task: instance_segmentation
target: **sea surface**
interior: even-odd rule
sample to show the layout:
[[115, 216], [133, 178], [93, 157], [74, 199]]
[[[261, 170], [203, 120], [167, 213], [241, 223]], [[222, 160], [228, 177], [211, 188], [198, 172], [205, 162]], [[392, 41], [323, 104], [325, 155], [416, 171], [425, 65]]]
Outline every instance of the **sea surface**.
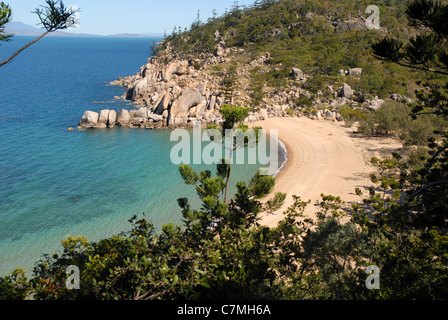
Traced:
[[[20, 267], [29, 273], [36, 262], [46, 254], [61, 252], [61, 240], [70, 235], [86, 236], [91, 242], [130, 230], [132, 226], [127, 220], [137, 214], [141, 218], [143, 213], [158, 229], [167, 222], [181, 223], [181, 213], [176, 200], [187, 196], [200, 209], [194, 187], [185, 185], [175, 164], [170, 161], [171, 148], [178, 142], [170, 141], [171, 130], [156, 130], [117, 128], [104, 130], [68, 131], [69, 126], [75, 128], [85, 110], [122, 109], [135, 107], [131, 102], [112, 99], [124, 93], [124, 88], [108, 85], [112, 80], [137, 73], [151, 55], [151, 42], [159, 39], [69, 38], [46, 37], [24, 51], [10, 63], [0, 69], [0, 277]], [[11, 42], [0, 44], [0, 60], [2, 61], [34, 38], [15, 36]], [[249, 181], [261, 165], [235, 165], [232, 175], [232, 186], [238, 181]], [[215, 173], [214, 166], [195, 166], [199, 169], [208, 169]]]

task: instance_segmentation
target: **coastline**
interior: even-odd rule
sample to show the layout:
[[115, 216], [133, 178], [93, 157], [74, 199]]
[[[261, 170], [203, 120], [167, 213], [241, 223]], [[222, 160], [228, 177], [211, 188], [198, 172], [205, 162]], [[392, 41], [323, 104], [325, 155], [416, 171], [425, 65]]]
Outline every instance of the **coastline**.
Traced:
[[282, 173], [286, 170], [289, 159], [288, 147], [286, 145], [281, 139], [277, 138], [276, 139], [280, 146], [285, 157], [285, 158], [282, 163], [273, 177], [277, 179]]
[[322, 120], [312, 120], [305, 117], [297, 118], [283, 117], [281, 118], [272, 118], [251, 124], [255, 126], [262, 126], [269, 133], [271, 129], [276, 129], [280, 132], [278, 138], [287, 149], [287, 160], [283, 168], [276, 176], [276, 185], [270, 194], [261, 200], [262, 204], [271, 198], [275, 193], [282, 192], [287, 194], [287, 198], [284, 204], [274, 215], [265, 213], [262, 214], [261, 224], [270, 227], [275, 227], [285, 217], [283, 213], [294, 203], [293, 195], [300, 196], [303, 201], [311, 200], [305, 211], [305, 216], [310, 218], [314, 216], [316, 201], [320, 200], [322, 193], [329, 195], [340, 196], [345, 203], [357, 202], [362, 200], [354, 193], [356, 187], [366, 192], [371, 185], [370, 174], [376, 171], [370, 163], [370, 159], [375, 156], [380, 157], [401, 149], [402, 145], [397, 139], [389, 138], [378, 138], [362, 137], [353, 133], [353, 129], [344, 127], [341, 123]]

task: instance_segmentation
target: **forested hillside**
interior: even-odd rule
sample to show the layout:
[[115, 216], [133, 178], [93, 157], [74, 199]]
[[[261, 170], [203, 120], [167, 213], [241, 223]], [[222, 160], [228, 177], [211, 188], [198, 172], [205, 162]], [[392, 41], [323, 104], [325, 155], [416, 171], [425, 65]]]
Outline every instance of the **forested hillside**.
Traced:
[[[170, 54], [189, 57], [193, 57], [199, 53], [216, 53], [216, 30], [222, 42], [222, 48], [237, 48], [243, 50], [233, 55], [233, 65], [247, 63], [268, 52], [270, 55], [266, 62], [268, 67], [261, 70], [257, 65], [250, 72], [254, 75], [251, 79], [253, 88], [270, 85], [286, 91], [288, 85], [287, 80], [292, 67], [298, 67], [311, 78], [303, 87], [316, 94], [320, 89], [327, 98], [331, 95], [325, 86], [346, 82], [353, 87], [359, 95], [359, 99], [370, 99], [374, 97], [388, 98], [393, 94], [412, 96], [417, 80], [421, 81], [423, 74], [394, 64], [384, 63], [372, 57], [370, 48], [372, 43], [382, 38], [386, 35], [401, 38], [408, 38], [414, 31], [409, 26], [405, 13], [406, 1], [306, 1], [284, 0], [280, 1], [256, 1], [252, 7], [241, 7], [236, 3], [223, 17], [213, 17], [203, 22], [199, 15], [188, 30], [174, 29], [158, 48], [159, 55], [169, 47]], [[377, 5], [380, 10], [380, 29], [367, 29], [365, 22], [371, 13], [365, 11], [369, 5]], [[362, 79], [349, 78], [341, 78], [339, 71], [351, 68], [363, 68]], [[227, 78], [237, 77], [237, 68], [227, 68], [224, 73]]]

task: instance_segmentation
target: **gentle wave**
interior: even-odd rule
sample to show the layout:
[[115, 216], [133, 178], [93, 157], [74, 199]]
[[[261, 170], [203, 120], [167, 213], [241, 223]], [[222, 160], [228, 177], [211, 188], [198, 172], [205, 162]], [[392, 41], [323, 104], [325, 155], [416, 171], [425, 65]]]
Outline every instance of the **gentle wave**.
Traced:
[[274, 178], [278, 176], [283, 170], [284, 167], [286, 167], [288, 160], [288, 151], [286, 146], [280, 139], [276, 138], [275, 138], [283, 150], [284, 160], [282, 164], [277, 171], [273, 176]]

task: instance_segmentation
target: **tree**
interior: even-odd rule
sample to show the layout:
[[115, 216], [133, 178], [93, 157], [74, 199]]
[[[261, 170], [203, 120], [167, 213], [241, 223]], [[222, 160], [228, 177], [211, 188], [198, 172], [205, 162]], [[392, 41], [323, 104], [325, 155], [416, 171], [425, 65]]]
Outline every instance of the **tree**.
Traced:
[[11, 21], [12, 15], [12, 11], [10, 7], [2, 1], [0, 4], [0, 42], [3, 42], [10, 41], [10, 38], [14, 35], [8, 34], [5, 31], [5, 25]]
[[[447, 296], [448, 277], [446, 271], [448, 252], [448, 132], [445, 128], [436, 132], [428, 140], [427, 147], [429, 156], [425, 157], [423, 167], [412, 171], [398, 152], [391, 158], [375, 162], [380, 170], [380, 176], [372, 175], [372, 182], [380, 184], [381, 193], [371, 188], [369, 198], [363, 201], [369, 207], [365, 210], [356, 205], [354, 218], [372, 233], [384, 238], [378, 245], [377, 265], [381, 266], [381, 283], [387, 288], [382, 292], [386, 297], [404, 299], [439, 299]], [[373, 46], [373, 52], [380, 59], [397, 63], [416, 69], [421, 69], [431, 73], [444, 75], [448, 74], [448, 66], [446, 62], [448, 29], [446, 23], [448, 16], [448, 5], [438, 1], [424, 0], [415, 0], [409, 4], [406, 13], [411, 24], [416, 27], [417, 35], [404, 44], [395, 39], [386, 38]], [[430, 113], [447, 120], [448, 86], [433, 86], [428, 90], [417, 91], [417, 103], [411, 104], [414, 119]]]
[[[380, 59], [393, 61], [397, 63], [405, 60], [411, 68], [422, 68], [430, 72], [442, 74], [448, 74], [448, 62], [447, 58], [448, 52], [448, 30], [447, 26], [448, 12], [448, 5], [438, 1], [426, 0], [416, 0], [409, 4], [406, 13], [411, 24], [417, 28], [423, 31], [409, 41], [407, 45], [397, 45], [397, 40], [385, 39], [373, 46], [373, 51]], [[426, 168], [415, 175], [413, 182], [417, 189], [410, 193], [415, 197], [419, 197], [421, 201], [425, 195], [429, 195], [439, 188], [441, 199], [445, 199], [448, 176], [447, 168], [445, 167], [447, 151], [447, 132], [436, 131], [437, 136], [430, 139], [428, 147], [431, 151], [431, 156], [428, 160]], [[423, 114], [430, 113], [448, 119], [448, 81], [445, 86], [433, 86], [429, 91], [421, 90], [415, 92], [419, 101], [411, 106], [415, 118]], [[427, 203], [426, 211], [440, 201]], [[446, 209], [436, 214], [446, 214]]]
[[[242, 147], [245, 145], [238, 144], [238, 140], [233, 130], [236, 124], [237, 124], [244, 120], [248, 116], [249, 110], [243, 107], [228, 104], [224, 104], [219, 111], [224, 118], [224, 122], [222, 126], [222, 136], [226, 136], [226, 138], [230, 141], [230, 145], [223, 144], [230, 152], [230, 156], [228, 160], [223, 159], [222, 164], [219, 170], [222, 174], [222, 175], [226, 180], [225, 194], [224, 198], [224, 202], [227, 203], [228, 197], [228, 192], [230, 184], [230, 178], [233, 158], [233, 152], [237, 149]], [[231, 133], [230, 138], [225, 135], [229, 133]]]
[[415, 27], [420, 32], [406, 43], [387, 37], [377, 43], [373, 47], [373, 52], [376, 57], [383, 60], [390, 61], [412, 68], [424, 70], [444, 75], [448, 75], [448, 26], [447, 22], [448, 16], [448, 5], [439, 1], [429, 0], [415, 0], [407, 6], [406, 14], [411, 25]]
[[275, 178], [272, 177], [267, 175], [262, 174], [261, 170], [258, 170], [256, 174], [251, 180], [249, 184], [249, 185], [253, 191], [252, 192], [253, 196], [257, 198], [261, 198], [269, 194], [275, 185]]
[[[48, 34], [57, 30], [63, 30], [74, 24], [72, 23], [75, 18], [75, 14], [79, 12], [79, 9], [74, 9], [65, 7], [64, 3], [60, 0], [55, 1], [51, 0], [46, 0], [47, 6], [41, 6], [41, 8], [36, 8], [34, 12], [39, 18], [43, 26], [46, 31], [40, 36], [20, 49], [7, 59], [0, 63], [0, 67], [3, 66], [13, 60], [16, 56]], [[10, 21], [11, 17], [11, 9], [2, 2], [0, 5], [0, 40], [8, 39], [13, 35], [8, 35], [4, 34], [4, 25]]]

